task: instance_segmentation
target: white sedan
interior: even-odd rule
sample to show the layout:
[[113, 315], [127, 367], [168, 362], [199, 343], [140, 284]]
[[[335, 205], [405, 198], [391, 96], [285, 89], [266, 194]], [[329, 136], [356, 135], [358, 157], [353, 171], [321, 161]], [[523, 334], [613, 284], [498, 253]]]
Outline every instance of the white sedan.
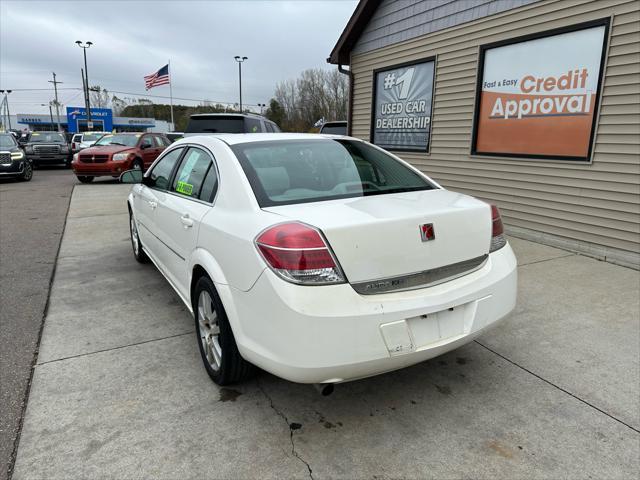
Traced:
[[173, 143], [142, 176], [140, 171], [124, 172], [121, 181], [134, 184], [128, 199], [133, 250], [137, 261], [152, 260], [194, 315], [199, 348], [208, 373], [220, 386], [248, 378], [258, 367], [290, 381], [331, 385], [410, 366], [464, 345], [503, 318], [515, 307], [517, 282], [516, 259], [505, 238], [498, 208], [469, 196], [447, 190], [399, 158], [371, 144], [353, 138], [323, 135], [269, 133], [193, 136]]

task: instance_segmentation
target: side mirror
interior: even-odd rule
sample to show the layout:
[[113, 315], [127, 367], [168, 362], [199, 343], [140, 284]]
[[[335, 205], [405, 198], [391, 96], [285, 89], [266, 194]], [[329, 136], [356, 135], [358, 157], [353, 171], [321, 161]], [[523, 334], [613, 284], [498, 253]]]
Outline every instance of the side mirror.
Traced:
[[151, 147], [151, 145], [143, 143], [143, 144], [140, 145], [140, 148], [143, 150]]
[[133, 184], [142, 183], [143, 179], [143, 174], [142, 170], [138, 169], [132, 169], [124, 172], [120, 175], [119, 180], [120, 183], [129, 184]]

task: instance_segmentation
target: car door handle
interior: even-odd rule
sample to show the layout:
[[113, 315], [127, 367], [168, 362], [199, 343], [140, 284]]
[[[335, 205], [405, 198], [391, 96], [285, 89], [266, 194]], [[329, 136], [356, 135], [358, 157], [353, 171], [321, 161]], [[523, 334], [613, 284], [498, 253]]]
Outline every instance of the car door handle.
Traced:
[[193, 226], [194, 222], [190, 217], [189, 214], [184, 214], [184, 215], [180, 217], [181, 222], [185, 228], [190, 228]]
[[147, 202], [150, 207], [150, 208], [155, 209], [157, 206], [158, 205], [157, 202], [148, 200]]

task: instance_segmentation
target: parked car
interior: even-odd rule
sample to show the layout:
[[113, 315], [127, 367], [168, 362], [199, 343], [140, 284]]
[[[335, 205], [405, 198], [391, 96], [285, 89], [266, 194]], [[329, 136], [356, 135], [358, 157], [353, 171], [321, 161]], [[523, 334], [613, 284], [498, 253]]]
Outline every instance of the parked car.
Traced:
[[0, 133], [0, 178], [10, 177], [25, 181], [31, 181], [33, 174], [33, 169], [31, 161], [27, 158], [23, 150], [19, 145], [13, 133]]
[[321, 127], [319, 133], [324, 134], [347, 135], [347, 121], [331, 121], [329, 122], [325, 122]]
[[164, 134], [171, 142], [174, 142], [184, 137], [184, 133], [182, 132], [168, 132]]
[[216, 135], [186, 138], [171, 145], [147, 172], [131, 171], [121, 175], [122, 182], [135, 183], [128, 198], [131, 239], [135, 258], [141, 262], [151, 259], [194, 314], [198, 345], [207, 372], [220, 386], [249, 378], [254, 365], [290, 381], [328, 385], [378, 374], [418, 363], [466, 344], [513, 310], [516, 298], [516, 259], [504, 236], [499, 209], [472, 197], [447, 190], [399, 158], [371, 144], [348, 137], [339, 138], [309, 134], [256, 134], [252, 135]]
[[86, 132], [74, 134], [71, 140], [71, 149], [74, 154], [82, 150], [91, 146], [98, 140], [109, 132]]
[[45, 165], [63, 164], [67, 167], [70, 166], [72, 155], [64, 134], [59, 132], [47, 131], [37, 131], [29, 134], [23, 144], [25, 148], [25, 153], [28, 159], [36, 166]]
[[93, 146], [85, 149], [75, 154], [72, 164], [73, 171], [81, 183], [90, 183], [98, 176], [108, 176], [117, 177], [123, 172], [130, 169], [138, 169], [142, 171], [148, 168], [171, 142], [163, 134], [142, 133], [124, 133], [106, 134], [96, 141]]
[[208, 113], [204, 114], [192, 114], [183, 136], [207, 133], [275, 133], [280, 132], [279, 127], [273, 122], [259, 115], [253, 114], [236, 114], [214, 113]]

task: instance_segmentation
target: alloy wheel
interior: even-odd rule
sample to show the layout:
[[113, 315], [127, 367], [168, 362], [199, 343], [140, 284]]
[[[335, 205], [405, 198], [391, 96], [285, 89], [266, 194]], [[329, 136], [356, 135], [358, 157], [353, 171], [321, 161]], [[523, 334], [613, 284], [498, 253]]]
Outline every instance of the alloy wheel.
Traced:
[[211, 296], [208, 291], [204, 290], [200, 293], [198, 300], [198, 328], [203, 350], [209, 364], [214, 371], [218, 371], [220, 369], [222, 353], [220, 342], [220, 328], [217, 313]]
[[133, 215], [130, 215], [130, 223], [131, 237], [133, 249], [136, 256], [139, 254], [139, 242], [137, 228]]

